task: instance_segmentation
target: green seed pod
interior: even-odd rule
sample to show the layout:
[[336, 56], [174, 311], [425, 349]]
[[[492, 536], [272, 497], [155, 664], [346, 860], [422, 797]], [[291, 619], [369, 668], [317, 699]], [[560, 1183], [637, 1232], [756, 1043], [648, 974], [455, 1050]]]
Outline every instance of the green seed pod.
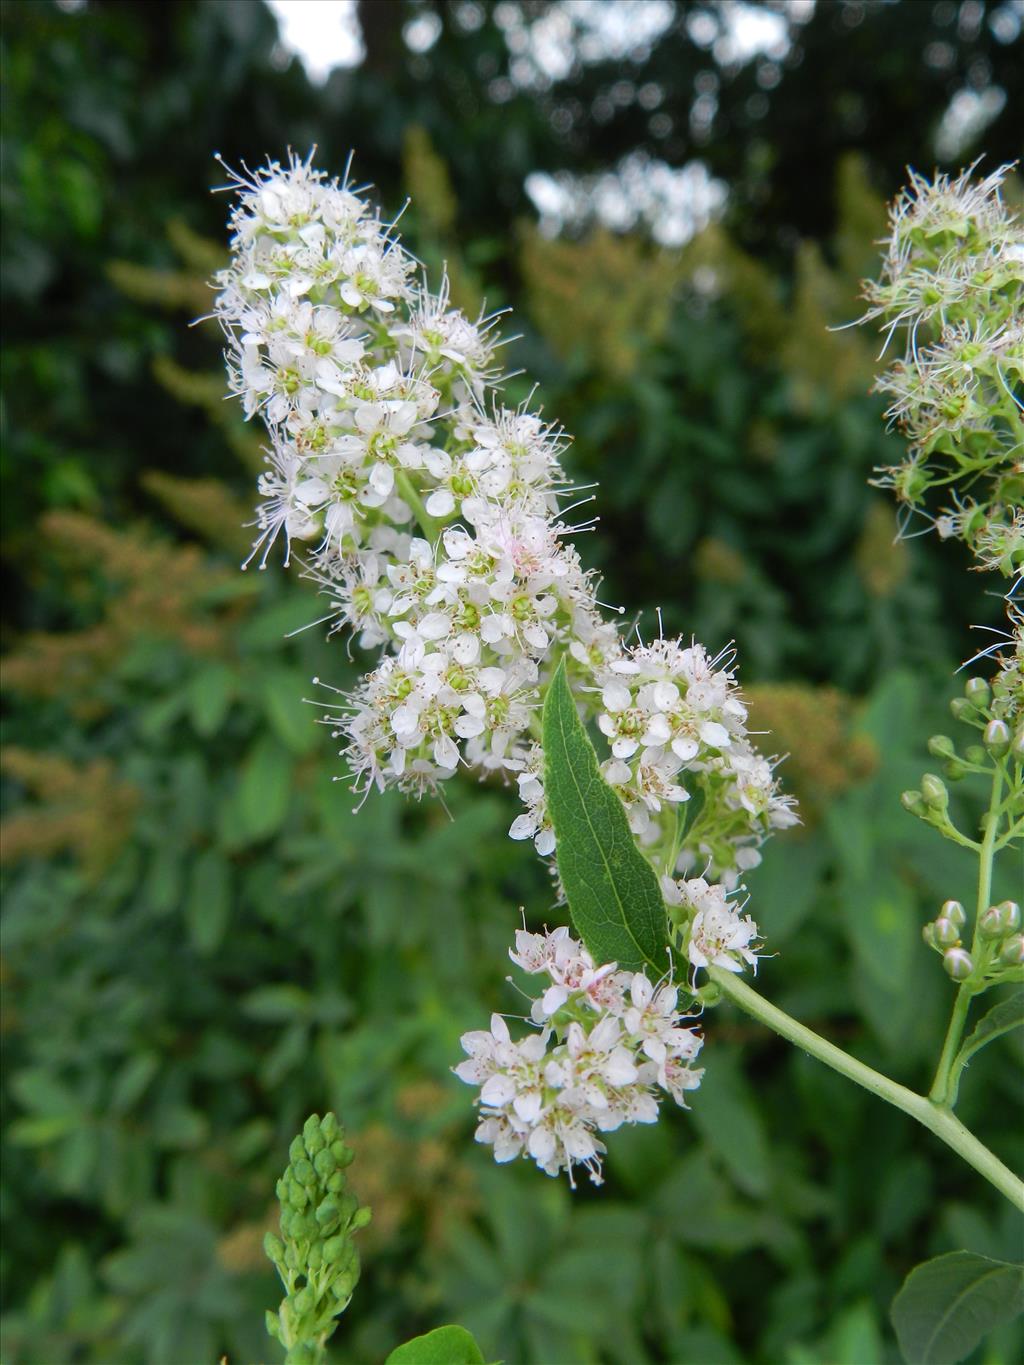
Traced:
[[945, 952], [943, 958], [943, 965], [947, 973], [954, 981], [961, 982], [967, 979], [974, 970], [973, 960], [968, 952], [961, 948], [952, 947]]
[[960, 928], [950, 920], [944, 917], [938, 917], [933, 925], [934, 941], [942, 949], [952, 948], [960, 944]]
[[1016, 934], [1004, 941], [999, 954], [999, 962], [1008, 966], [1017, 966], [1024, 962], [1024, 935]]
[[1001, 758], [1009, 751], [1011, 740], [1009, 728], [1004, 721], [995, 718], [987, 724], [983, 735], [985, 747], [993, 757]]
[[949, 799], [948, 792], [944, 782], [936, 774], [927, 773], [922, 777], [921, 788], [921, 795], [926, 805], [931, 809], [941, 811], [947, 808]]
[[966, 921], [966, 913], [962, 904], [954, 898], [944, 901], [939, 915], [949, 920], [958, 927], [962, 927]]
[[928, 742], [928, 752], [937, 757], [951, 759], [955, 757], [955, 747], [951, 738], [942, 734], [932, 735]]
[[964, 695], [973, 705], [979, 708], [987, 707], [991, 698], [991, 691], [988, 681], [978, 676], [968, 679], [964, 689]]

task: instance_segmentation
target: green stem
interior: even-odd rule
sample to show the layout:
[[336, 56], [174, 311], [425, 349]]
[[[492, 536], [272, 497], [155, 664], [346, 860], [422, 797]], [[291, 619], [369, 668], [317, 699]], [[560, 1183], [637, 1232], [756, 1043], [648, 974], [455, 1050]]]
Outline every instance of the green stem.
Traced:
[[[959, 985], [939, 1062], [929, 1096], [938, 1105], [949, 1105], [954, 1098], [951, 1086], [953, 1065], [959, 1049], [971, 1002], [978, 984], [972, 977]], [[999, 827], [999, 811], [1003, 778], [1001, 769], [997, 766], [993, 774], [991, 794], [979, 856], [978, 889], [971, 955], [976, 962], [980, 919], [990, 902], [993, 863]]]
[[406, 471], [400, 469], [395, 472], [396, 486], [402, 498], [412, 509], [424, 537], [433, 545], [436, 541], [443, 523], [428, 515], [424, 504]]
[[930, 1130], [987, 1179], [1019, 1209], [1024, 1212], [1024, 1183], [967, 1129], [948, 1108], [910, 1090], [856, 1059], [767, 1001], [737, 975], [724, 969], [711, 966], [708, 973], [724, 994], [740, 1008], [803, 1050], [873, 1094], [898, 1108]]

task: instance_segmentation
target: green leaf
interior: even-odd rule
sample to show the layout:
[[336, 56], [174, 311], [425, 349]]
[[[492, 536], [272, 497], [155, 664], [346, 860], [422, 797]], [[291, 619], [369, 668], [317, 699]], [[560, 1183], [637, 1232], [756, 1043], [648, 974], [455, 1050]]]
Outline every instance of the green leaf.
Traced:
[[263, 737], [256, 742], [249, 754], [243, 767], [237, 793], [237, 807], [240, 831], [247, 841], [256, 841], [275, 833], [285, 819], [289, 800], [292, 763], [288, 754], [276, 740], [270, 737]]
[[664, 903], [655, 872], [636, 846], [622, 803], [601, 776], [596, 755], [576, 712], [563, 661], [556, 671], [545, 700], [543, 720], [546, 801], [556, 835], [558, 867], [574, 926], [597, 963], [616, 961], [623, 970], [638, 970], [649, 966], [659, 978], [666, 968], [668, 935]]
[[990, 1042], [1015, 1028], [1024, 1026], [1024, 988], [1019, 988], [991, 1008], [980, 1020], [962, 1045], [955, 1064], [956, 1071], [976, 1052]]
[[736, 1185], [749, 1194], [762, 1197], [769, 1188], [771, 1176], [768, 1139], [758, 1106], [748, 1084], [731, 1057], [724, 1055], [714, 1057], [691, 1104], [693, 1119], [708, 1145], [723, 1161]]
[[202, 737], [209, 738], [219, 731], [227, 715], [235, 686], [235, 676], [233, 670], [225, 664], [219, 662], [208, 665], [194, 676], [187, 689], [189, 713], [194, 729]]
[[226, 930], [231, 908], [231, 880], [229, 863], [219, 850], [210, 847], [197, 858], [193, 867], [185, 909], [185, 917], [191, 943], [197, 952], [203, 955], [213, 954], [220, 945]]
[[466, 1329], [456, 1325], [442, 1326], [396, 1347], [387, 1358], [385, 1365], [484, 1365], [484, 1358], [472, 1335]]
[[959, 1250], [930, 1260], [912, 1270], [892, 1303], [891, 1316], [902, 1353], [909, 1365], [952, 1365], [966, 1357], [991, 1330], [1024, 1311], [1024, 1267]]
[[317, 711], [304, 700], [304, 692], [308, 686], [303, 676], [296, 671], [280, 668], [267, 670], [263, 677], [261, 687], [264, 710], [272, 729], [289, 750], [300, 757], [307, 754], [320, 743], [321, 735], [316, 724]]

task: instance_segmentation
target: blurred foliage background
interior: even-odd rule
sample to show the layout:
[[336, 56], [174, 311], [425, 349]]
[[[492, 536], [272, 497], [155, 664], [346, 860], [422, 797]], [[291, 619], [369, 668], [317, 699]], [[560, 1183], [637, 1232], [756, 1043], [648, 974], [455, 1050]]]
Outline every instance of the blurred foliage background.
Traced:
[[[372, 0], [354, 11], [364, 56], [312, 85], [260, 0], [20, 0], [2, 5], [5, 354], [3, 369], [4, 696], [3, 795], [3, 1359], [6, 1365], [213, 1365], [278, 1359], [261, 1320], [278, 1291], [260, 1247], [289, 1140], [311, 1110], [337, 1109], [358, 1152], [351, 1179], [375, 1218], [363, 1241], [365, 1274], [334, 1348], [336, 1360], [374, 1363], [415, 1330], [458, 1319], [509, 1365], [873, 1364], [897, 1358], [885, 1307], [907, 1271], [923, 1257], [959, 1247], [1012, 1257], [1021, 1238], [993, 1191], [903, 1118], [725, 1010], [708, 1019], [707, 1076], [691, 1111], [612, 1140], [606, 1188], [571, 1192], [525, 1165], [497, 1170], [473, 1143], [468, 1093], [449, 1075], [461, 1032], [514, 1002], [501, 964], [522, 904], [535, 924], [551, 915], [551, 890], [531, 851], [504, 839], [515, 809], [503, 789], [452, 787], [451, 811], [375, 798], [355, 817], [329, 737], [307, 704], [314, 674], [345, 687], [363, 664], [306, 626], [317, 605], [298, 577], [238, 572], [260, 448], [224, 394], [218, 351], [205, 282], [223, 257], [225, 209], [214, 150], [234, 164], [319, 144], [318, 163], [341, 171], [349, 150], [392, 212], [411, 194], [403, 231], [434, 277], [446, 260], [460, 305], [515, 306], [511, 398], [530, 392], [573, 433], [572, 472], [600, 482], [600, 525], [583, 546], [613, 601], [717, 647], [735, 637], [754, 716], [803, 804], [804, 827], [775, 840], [749, 885], [771, 949], [759, 976], [770, 997], [911, 1086], [926, 1085], [951, 995], [918, 933], [945, 896], [970, 896], [971, 862], [898, 809], [955, 686], [951, 673], [999, 610], [953, 546], [895, 538], [894, 509], [866, 480], [895, 454], [871, 389], [876, 339], [827, 327], [848, 321], [904, 166], [955, 168], [984, 150], [989, 168], [1019, 151], [1024, 8], [1019, 0], [799, 0], [786, 4]], [[964, 1084], [963, 1117], [1007, 1160], [1021, 1159], [1018, 1058], [1007, 1044], [981, 1055]], [[642, 212], [642, 188], [697, 160], [692, 185], [721, 187], [700, 231], [668, 230], [665, 206]], [[1010, 1327], [975, 1355], [989, 1365], [1017, 1358], [1021, 1340]], [[534, 203], [573, 202], [558, 234]], [[774, 36], [750, 52], [739, 39], [767, 21]]]

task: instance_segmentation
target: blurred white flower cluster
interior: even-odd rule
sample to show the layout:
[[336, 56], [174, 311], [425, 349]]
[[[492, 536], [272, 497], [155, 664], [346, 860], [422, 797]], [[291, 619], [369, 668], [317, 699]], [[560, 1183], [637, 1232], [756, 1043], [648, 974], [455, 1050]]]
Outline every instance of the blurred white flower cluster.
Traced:
[[466, 1033], [461, 1040], [468, 1059], [454, 1069], [461, 1080], [480, 1087], [477, 1141], [492, 1145], [498, 1163], [526, 1155], [550, 1176], [583, 1165], [594, 1183], [601, 1183], [601, 1156], [606, 1149], [598, 1136], [627, 1124], [656, 1122], [660, 1098], [666, 1093], [683, 1106], [685, 1092], [699, 1086], [702, 1072], [692, 1066], [703, 1042], [696, 1029], [683, 1027], [674, 985], [670, 981], [653, 985], [643, 972], [618, 971], [615, 963], [597, 965], [583, 946], [564, 927], [544, 935], [519, 930], [510, 958], [527, 973], [547, 979], [542, 994], [532, 1001], [531, 1018], [537, 1030], [514, 1042], [502, 1016], [492, 1015], [490, 1030]]
[[[567, 539], [569, 503], [577, 498], [562, 469], [563, 434], [532, 411], [502, 405], [494, 317], [471, 320], [449, 304], [447, 284], [432, 294], [391, 229], [346, 180], [332, 180], [295, 158], [234, 179], [231, 264], [218, 278], [217, 314], [227, 333], [230, 382], [248, 414], [261, 416], [270, 435], [253, 554], [262, 567], [275, 543], [283, 541], [285, 560], [301, 542], [303, 565], [328, 600], [330, 630], [350, 629], [363, 647], [381, 650], [380, 662], [330, 716], [359, 792], [392, 785], [421, 794], [464, 768], [517, 782], [526, 810], [509, 831], [550, 855], [555, 843], [545, 807], [539, 734], [542, 691], [559, 657], [565, 655], [575, 695], [611, 742], [606, 774], [626, 805], [633, 829], [664, 873], [695, 870], [735, 886], [769, 832], [795, 818], [771, 771], [746, 738], [744, 710], [726, 661], [693, 644], [668, 639], [627, 649], [615, 622], [602, 617], [594, 580]], [[691, 796], [696, 817], [679, 815]]]

